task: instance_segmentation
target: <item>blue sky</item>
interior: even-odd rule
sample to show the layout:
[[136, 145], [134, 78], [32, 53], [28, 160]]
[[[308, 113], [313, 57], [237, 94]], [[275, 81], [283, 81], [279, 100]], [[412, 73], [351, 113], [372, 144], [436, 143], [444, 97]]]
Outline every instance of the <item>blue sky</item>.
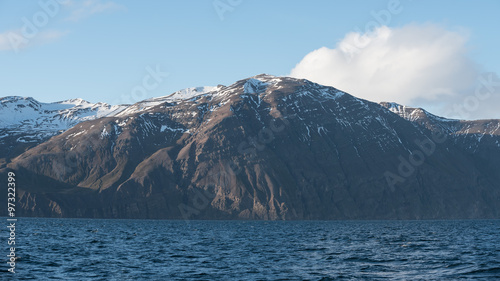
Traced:
[[[452, 51], [468, 62], [461, 66], [475, 64], [478, 73], [489, 72], [500, 73], [499, 35], [500, 17], [500, 1], [429, 1], [391, 0], [373, 1], [280, 1], [240, 0], [172, 1], [117, 1], [95, 0], [90, 1], [52, 0], [28, 1], [0, 0], [0, 96], [14, 95], [31, 96], [41, 101], [48, 102], [80, 97], [92, 102], [102, 101], [110, 103], [125, 101], [135, 87], [140, 86], [148, 70], [157, 68], [169, 75], [141, 96], [145, 98], [166, 95], [182, 88], [209, 85], [230, 84], [237, 80], [259, 74], [288, 75], [310, 53], [323, 47], [333, 50], [351, 33], [367, 34], [374, 30], [366, 29], [368, 23], [375, 22], [379, 27], [384, 25], [401, 37], [408, 33], [408, 26], [415, 26], [424, 32], [435, 30], [438, 34], [456, 35], [458, 39], [448, 41], [461, 46]], [[431, 106], [443, 92], [432, 96], [414, 94], [400, 100], [412, 106]], [[449, 89], [458, 92], [436, 102], [441, 104], [466, 98], [466, 86], [462, 85], [460, 89]], [[304, 65], [294, 72], [315, 81], [313, 65]], [[353, 95], [377, 101], [383, 98], [399, 99], [395, 96], [374, 93], [372, 97], [364, 95], [362, 87], [359, 94], [349, 91]], [[377, 22], [374, 14], [387, 15], [388, 5], [397, 5], [398, 11]], [[37, 31], [22, 35], [26, 20], [35, 25]], [[23, 36], [26, 41], [13, 47], [12, 33]], [[51, 16], [43, 8], [44, 4], [52, 4], [50, 11], [56, 11]], [[340, 81], [341, 89], [350, 90], [348, 82]], [[351, 76], [359, 74], [359, 68], [349, 68]], [[404, 85], [390, 91], [404, 92]], [[436, 113], [444, 113], [443, 108], [435, 106]], [[334, 84], [338, 80], [333, 79], [323, 84]], [[330, 69], [337, 66], [332, 59]], [[385, 47], [377, 43], [372, 46]]]

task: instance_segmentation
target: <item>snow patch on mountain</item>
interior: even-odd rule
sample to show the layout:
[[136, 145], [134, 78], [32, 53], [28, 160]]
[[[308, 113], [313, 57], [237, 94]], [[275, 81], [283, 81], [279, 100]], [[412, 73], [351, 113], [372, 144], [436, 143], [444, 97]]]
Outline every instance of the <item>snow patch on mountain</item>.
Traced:
[[123, 108], [123, 106], [113, 106], [103, 103], [93, 104], [81, 99], [50, 103], [42, 103], [37, 101], [32, 98], [15, 97], [0, 98], [0, 129], [10, 128], [40, 131], [58, 129], [66, 129], [82, 121], [108, 116], [114, 112]]
[[29, 97], [8, 96], [0, 99], [0, 130], [3, 134], [0, 138], [0, 144], [3, 138], [17, 136], [19, 142], [34, 142], [42, 140], [57, 134], [70, 128], [80, 122], [108, 116], [112, 116], [123, 110], [127, 106], [112, 106], [105, 103], [91, 103], [82, 99], [73, 99], [51, 103], [43, 103]]
[[141, 101], [129, 106], [125, 109], [114, 116], [121, 117], [146, 111], [152, 108], [168, 102], [170, 103], [177, 102], [190, 99], [197, 96], [202, 95], [218, 90], [222, 86], [215, 86], [217, 87], [209, 86], [205, 86], [199, 87], [188, 88], [178, 91], [166, 96], [157, 97], [148, 99]]
[[187, 88], [176, 92], [166, 97], [170, 100], [182, 100], [189, 99], [193, 97], [211, 92], [218, 90], [221, 86], [202, 86], [204, 87]]
[[257, 79], [253, 78], [251, 78], [247, 80], [247, 81], [244, 85], [244, 94], [258, 94], [266, 91], [266, 87], [268, 86], [268, 83], [266, 83]]
[[187, 130], [180, 128], [172, 128], [166, 125], [161, 125], [160, 132], [163, 132], [167, 130], [172, 131], [177, 131], [184, 132]]

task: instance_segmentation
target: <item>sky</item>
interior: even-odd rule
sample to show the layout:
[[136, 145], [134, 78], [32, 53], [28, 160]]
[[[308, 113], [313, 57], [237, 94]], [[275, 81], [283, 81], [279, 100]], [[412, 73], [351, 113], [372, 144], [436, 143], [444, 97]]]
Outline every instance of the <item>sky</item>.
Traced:
[[415, 107], [422, 107], [437, 115], [463, 119], [500, 118], [500, 51], [500, 30], [500, 1], [434, 1], [396, 0], [344, 1], [226, 0], [168, 1], [46, 0], [32, 1], [0, 0], [0, 96], [30, 96], [42, 102], [51, 102], [80, 97], [91, 102], [105, 102], [113, 104], [133, 103], [147, 98], [167, 95], [187, 87], [226, 85], [261, 73], [302, 78], [341, 89], [355, 96], [376, 102], [389, 101]]

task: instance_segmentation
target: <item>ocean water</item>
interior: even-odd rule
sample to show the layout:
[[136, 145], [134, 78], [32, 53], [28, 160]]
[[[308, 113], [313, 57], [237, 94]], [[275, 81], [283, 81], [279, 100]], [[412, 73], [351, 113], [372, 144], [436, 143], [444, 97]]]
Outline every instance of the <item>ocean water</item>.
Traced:
[[[290, 221], [286, 222], [246, 221], [188, 221], [60, 219], [19, 218], [16, 229], [16, 254], [21, 257], [17, 260], [15, 275], [7, 271], [8, 265], [3, 263], [0, 280], [462, 280], [500, 280], [500, 220], [472, 221]], [[3, 261], [7, 259], [7, 240], [3, 239], [4, 247]], [[4, 230], [3, 238], [8, 232]]]

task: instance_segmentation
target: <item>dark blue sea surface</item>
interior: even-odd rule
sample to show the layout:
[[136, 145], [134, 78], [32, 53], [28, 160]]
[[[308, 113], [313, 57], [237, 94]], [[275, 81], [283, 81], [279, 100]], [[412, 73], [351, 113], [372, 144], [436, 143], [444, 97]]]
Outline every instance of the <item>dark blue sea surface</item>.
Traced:
[[[0, 280], [458, 280], [500, 280], [500, 220], [472, 221], [290, 221], [286, 222], [246, 221], [188, 221], [68, 219], [53, 219], [19, 218], [16, 229], [16, 254], [21, 257], [17, 262], [15, 276], [7, 271], [8, 265], [4, 262]], [[3, 238], [4, 248], [3, 260], [6, 261], [7, 240]], [[9, 235], [5, 227], [3, 236]]]

